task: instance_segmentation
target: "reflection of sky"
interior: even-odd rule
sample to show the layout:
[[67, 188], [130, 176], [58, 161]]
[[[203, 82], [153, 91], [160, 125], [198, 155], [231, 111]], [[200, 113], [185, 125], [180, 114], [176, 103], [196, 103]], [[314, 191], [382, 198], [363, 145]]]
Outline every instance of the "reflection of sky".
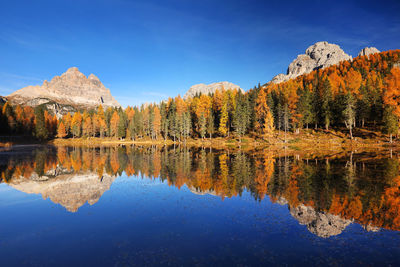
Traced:
[[184, 264], [212, 264], [217, 265], [238, 263], [256, 265], [271, 262], [283, 264], [319, 264], [328, 263], [347, 264], [363, 262], [370, 263], [385, 261], [390, 264], [397, 260], [399, 239], [398, 233], [387, 231], [376, 233], [367, 233], [358, 224], [351, 224], [341, 235], [325, 239], [320, 238], [310, 233], [291, 216], [286, 205], [273, 204], [267, 198], [258, 203], [246, 190], [241, 197], [224, 198], [223, 202], [219, 196], [193, 194], [185, 185], [180, 189], [158, 180], [123, 175], [115, 180], [110, 189], [104, 193], [98, 202], [92, 206], [85, 204], [75, 213], [68, 212], [63, 207], [48, 200], [41, 200], [39, 195], [21, 193], [5, 184], [0, 184], [0, 212], [1, 216], [0, 229], [0, 264], [4, 266], [26, 262], [39, 265], [52, 265], [60, 263], [67, 265], [112, 265], [116, 263], [122, 264], [150, 265], [159, 263]]

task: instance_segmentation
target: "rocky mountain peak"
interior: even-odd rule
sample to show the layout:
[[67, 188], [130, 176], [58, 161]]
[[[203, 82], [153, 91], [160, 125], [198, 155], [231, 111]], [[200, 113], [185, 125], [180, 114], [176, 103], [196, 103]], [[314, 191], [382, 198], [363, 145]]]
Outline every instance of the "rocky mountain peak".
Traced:
[[[17, 104], [42, 103], [44, 99], [55, 102], [59, 104], [75, 106], [82, 108], [91, 108], [99, 105], [108, 106], [120, 106], [120, 105], [111, 94], [109, 89], [107, 89], [95, 75], [91, 74], [88, 78], [75, 67], [71, 67], [66, 72], [59, 76], [55, 76], [50, 82], [44, 81], [42, 86], [30, 86], [20, 89], [8, 96], [9, 100]], [[41, 99], [42, 101], [33, 101], [36, 99]]]
[[76, 67], [71, 67], [64, 73], [80, 73], [79, 69]]
[[358, 56], [367, 56], [371, 54], [377, 53], [381, 53], [380, 52], [377, 48], [373, 47], [367, 47], [363, 48], [359, 53]]
[[287, 70], [287, 75], [279, 74], [270, 81], [273, 83], [279, 83], [291, 79], [295, 78], [300, 75], [308, 73], [316, 69], [323, 68], [333, 65], [337, 64], [342, 61], [348, 60], [352, 60], [352, 56], [345, 53], [338, 45], [329, 43], [325, 41], [321, 42], [318, 42], [314, 44], [307, 48], [305, 54], [298, 55], [296, 59], [291, 62]]
[[89, 81], [90, 80], [100, 81], [98, 77], [93, 74], [90, 74], [88, 77]]
[[206, 95], [214, 93], [218, 90], [240, 90], [244, 94], [244, 90], [240, 88], [241, 87], [230, 82], [224, 81], [225, 82], [220, 82], [209, 84], [207, 85], [202, 83], [191, 86], [190, 88], [185, 94], [183, 98], [186, 99], [190, 97], [193, 97], [198, 94], [206, 94]]

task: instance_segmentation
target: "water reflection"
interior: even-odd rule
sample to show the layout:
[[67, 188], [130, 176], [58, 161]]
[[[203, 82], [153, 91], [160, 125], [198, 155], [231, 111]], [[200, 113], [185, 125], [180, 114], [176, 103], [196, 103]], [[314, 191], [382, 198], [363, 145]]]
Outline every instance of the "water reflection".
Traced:
[[240, 195], [247, 189], [257, 202], [268, 196], [273, 203], [288, 206], [290, 214], [301, 224], [306, 225], [309, 231], [321, 237], [328, 237], [340, 234], [348, 225], [354, 222], [360, 224], [368, 231], [377, 231], [382, 228], [400, 231], [400, 188], [399, 157], [386, 153], [346, 153], [323, 158], [303, 157], [296, 155], [278, 155], [268, 151], [253, 153], [221, 151], [202, 149], [151, 147], [99, 147], [95, 148], [63, 147], [52, 147], [48, 146], [16, 149], [1, 152], [0, 165], [1, 181], [22, 192], [38, 194], [64, 206], [69, 212], [76, 212], [84, 203], [95, 204], [110, 187], [116, 178], [124, 173], [128, 176], [165, 180], [170, 186], [180, 188], [185, 185], [195, 194], [209, 194], [218, 196], [222, 199]]

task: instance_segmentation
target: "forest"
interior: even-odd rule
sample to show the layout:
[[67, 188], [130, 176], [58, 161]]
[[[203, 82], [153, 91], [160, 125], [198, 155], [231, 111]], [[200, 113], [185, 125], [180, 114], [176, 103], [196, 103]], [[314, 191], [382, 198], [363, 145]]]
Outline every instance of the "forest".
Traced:
[[172, 140], [176, 142], [183, 142], [189, 138], [197, 138], [232, 137], [240, 139], [247, 135], [266, 139], [277, 131], [296, 133], [309, 128], [317, 129], [344, 128], [352, 140], [354, 128], [367, 128], [387, 134], [390, 142], [398, 135], [400, 114], [400, 49], [364, 56], [359, 56], [350, 61], [344, 61], [336, 65], [314, 71], [291, 80], [277, 84], [270, 83], [256, 86], [245, 93], [221, 89], [210, 95], [199, 95], [185, 100], [178, 96], [162, 102], [124, 108], [104, 108], [100, 106], [95, 110], [84, 110], [65, 115], [59, 118], [51, 114], [42, 106], [34, 108], [6, 103], [0, 108], [1, 126], [0, 133], [4, 135], [30, 135], [42, 140], [55, 138], [106, 137], [124, 140], [148, 139], [153, 140]]

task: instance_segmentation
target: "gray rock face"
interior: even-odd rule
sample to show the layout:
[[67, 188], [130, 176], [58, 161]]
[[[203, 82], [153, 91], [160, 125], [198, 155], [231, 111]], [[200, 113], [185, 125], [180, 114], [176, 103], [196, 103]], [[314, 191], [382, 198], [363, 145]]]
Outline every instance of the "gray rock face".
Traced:
[[7, 102], [7, 98], [6, 98], [2, 96], [0, 96], [0, 105], [5, 104]]
[[245, 91], [238, 86], [230, 82], [225, 81], [223, 82], [213, 83], [208, 85], [204, 84], [200, 84], [194, 85], [187, 91], [183, 98], [186, 99], [190, 97], [193, 97], [198, 94], [211, 94], [218, 90], [224, 89], [225, 90], [240, 90], [243, 94], [244, 92]]
[[68, 114], [66, 113], [70, 113], [72, 114], [78, 110], [74, 107], [70, 105], [66, 105], [60, 104], [51, 100], [51, 99], [38, 97], [30, 100], [28, 100], [23, 104], [30, 106], [35, 107], [39, 105], [44, 105], [49, 112], [56, 115], [59, 120], [62, 116]]
[[289, 66], [286, 75], [280, 73], [271, 80], [272, 83], [278, 83], [286, 81], [295, 78], [300, 75], [308, 73], [316, 69], [323, 68], [333, 65], [337, 64], [342, 61], [348, 60], [352, 60], [352, 56], [345, 53], [339, 46], [335, 44], [331, 44], [327, 42], [318, 42], [306, 49], [306, 53], [298, 56]]
[[290, 212], [293, 217], [302, 225], [306, 225], [308, 230], [312, 233], [320, 237], [327, 238], [332, 236], [339, 235], [352, 221], [340, 218], [339, 216], [321, 212], [318, 212], [313, 208], [302, 204], [298, 206], [290, 208]]
[[359, 53], [358, 56], [367, 56], [371, 54], [377, 53], [381, 53], [380, 52], [377, 48], [373, 47], [367, 47], [363, 48]]
[[60, 76], [55, 76], [50, 82], [44, 81], [42, 86], [29, 86], [16, 91], [8, 96], [8, 99], [15, 104], [23, 104], [34, 103], [36, 99], [40, 99], [35, 102], [39, 103], [43, 99], [49, 99], [60, 104], [77, 106], [83, 108], [88, 108], [95, 107], [101, 104], [106, 107], [111, 106], [120, 106], [120, 105], [111, 94], [109, 89], [106, 88], [95, 75], [91, 74], [88, 78], [83, 74], [76, 67], [72, 67]]

